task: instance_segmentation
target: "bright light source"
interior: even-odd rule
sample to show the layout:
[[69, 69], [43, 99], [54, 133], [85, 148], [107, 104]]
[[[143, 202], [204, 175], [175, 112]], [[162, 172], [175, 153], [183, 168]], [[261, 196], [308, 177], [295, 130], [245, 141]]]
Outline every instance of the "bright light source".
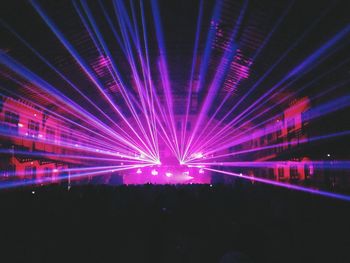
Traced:
[[158, 175], [158, 171], [154, 169], [151, 171], [151, 174], [155, 176], [156, 175]]
[[330, 154], [327, 154], [327, 157], [330, 157]]
[[180, 161], [180, 165], [184, 165], [185, 163], [186, 162]]
[[160, 160], [156, 160], [155, 164], [160, 165], [161, 165], [161, 164]]
[[39, 134], [38, 137], [41, 138], [44, 136], [41, 134]]
[[197, 159], [202, 158], [204, 157], [203, 153], [199, 152], [200, 153], [194, 153], [192, 156]]
[[204, 174], [204, 170], [201, 168], [200, 167], [199, 172], [200, 174]]
[[58, 172], [58, 169], [53, 169], [53, 173], [54, 171], [55, 173]]
[[35, 194], [35, 191], [30, 192], [33, 194]]
[[142, 174], [142, 171], [139, 167], [136, 172], [138, 174]]
[[18, 123], [18, 127], [22, 128], [23, 127], [25, 126], [21, 123]]
[[167, 172], [165, 173], [166, 177], [172, 177], [174, 175], [170, 172]]

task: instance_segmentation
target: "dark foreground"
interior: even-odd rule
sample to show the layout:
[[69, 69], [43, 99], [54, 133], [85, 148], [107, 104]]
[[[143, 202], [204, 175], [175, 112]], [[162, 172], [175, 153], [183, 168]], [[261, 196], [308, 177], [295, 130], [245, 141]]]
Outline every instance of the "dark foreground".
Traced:
[[350, 204], [345, 202], [256, 184], [254, 185], [216, 186], [191, 185], [185, 186], [121, 186], [117, 187], [101, 186], [74, 186], [68, 191], [64, 186], [49, 186], [38, 188], [30, 188], [0, 192], [1, 229], [0, 262], [7, 262], [173, 262], [346, 262], [350, 262]]

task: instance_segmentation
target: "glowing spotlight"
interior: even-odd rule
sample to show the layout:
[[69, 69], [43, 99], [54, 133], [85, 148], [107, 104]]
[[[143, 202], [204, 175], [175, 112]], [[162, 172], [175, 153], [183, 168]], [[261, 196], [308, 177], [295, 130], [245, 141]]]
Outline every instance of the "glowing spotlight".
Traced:
[[18, 127], [22, 128], [23, 127], [25, 126], [21, 123], [18, 123]]
[[152, 176], [153, 175], [154, 176], [158, 175], [158, 171], [154, 169], [151, 171]]
[[142, 171], [139, 167], [136, 172], [138, 174], [142, 174]]
[[160, 160], [156, 160], [155, 164], [157, 165], [161, 165], [161, 164]]
[[197, 153], [192, 154], [192, 157], [196, 159], [199, 159], [204, 157], [203, 153], [199, 152]]
[[166, 177], [172, 177], [174, 175], [170, 172], [167, 172], [165, 173]]
[[199, 174], [204, 174], [204, 169], [200, 168], [199, 170]]

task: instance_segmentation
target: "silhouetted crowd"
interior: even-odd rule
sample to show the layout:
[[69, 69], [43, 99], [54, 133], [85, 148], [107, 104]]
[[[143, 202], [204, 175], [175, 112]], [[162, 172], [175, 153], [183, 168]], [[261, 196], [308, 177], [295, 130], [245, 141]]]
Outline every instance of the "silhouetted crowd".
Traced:
[[350, 205], [346, 202], [259, 184], [237, 184], [233, 185], [216, 185], [156, 186], [152, 185], [136, 186], [75, 185], [70, 188], [60, 185], [14, 189], [0, 192], [0, 215], [1, 229], [0, 262], [149, 262], [174, 263], [187, 262], [191, 263], [200, 262], [236, 263], [247, 262], [350, 262]]

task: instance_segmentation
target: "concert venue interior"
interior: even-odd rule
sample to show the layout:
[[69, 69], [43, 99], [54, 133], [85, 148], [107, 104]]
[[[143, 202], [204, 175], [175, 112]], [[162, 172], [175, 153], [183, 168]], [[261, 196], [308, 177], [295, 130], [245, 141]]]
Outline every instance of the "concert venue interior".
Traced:
[[349, 0], [40, 0], [3, 0], [0, 6], [0, 184], [1, 262], [314, 262], [350, 262], [350, 27]]

